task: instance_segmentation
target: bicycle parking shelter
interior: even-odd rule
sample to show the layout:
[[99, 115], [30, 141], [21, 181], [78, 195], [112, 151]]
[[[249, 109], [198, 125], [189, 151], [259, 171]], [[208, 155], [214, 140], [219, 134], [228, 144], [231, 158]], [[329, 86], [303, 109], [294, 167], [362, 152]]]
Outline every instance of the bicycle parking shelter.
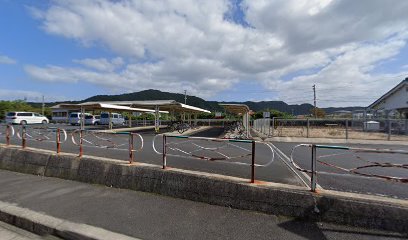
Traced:
[[249, 114], [250, 110], [248, 106], [244, 104], [218, 104], [223, 107], [224, 107], [225, 110], [231, 113], [235, 114], [239, 116], [242, 116], [242, 122], [245, 129], [245, 134], [246, 138], [249, 138], [250, 134], [249, 125]]
[[126, 106], [132, 108], [139, 108], [148, 109], [153, 111], [155, 116], [155, 128], [157, 132], [160, 124], [159, 119], [161, 111], [169, 112], [171, 119], [175, 119], [175, 114], [182, 114], [182, 120], [185, 121], [187, 120], [190, 125], [192, 121], [192, 115], [194, 115], [194, 122], [197, 123], [197, 118], [198, 114], [203, 113], [211, 113], [210, 111], [200, 108], [178, 102], [174, 100], [147, 100], [143, 101], [117, 101], [101, 102], [99, 103], [108, 104], [122, 106]]

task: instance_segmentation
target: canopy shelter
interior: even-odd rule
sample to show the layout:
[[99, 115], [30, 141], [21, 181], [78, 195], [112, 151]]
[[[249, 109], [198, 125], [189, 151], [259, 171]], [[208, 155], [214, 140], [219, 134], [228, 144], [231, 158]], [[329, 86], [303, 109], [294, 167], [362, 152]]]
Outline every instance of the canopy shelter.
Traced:
[[[80, 109], [81, 115], [81, 129], [85, 128], [84, 127], [84, 114], [86, 110], [103, 110], [111, 112], [111, 111], [132, 112], [147, 112], [154, 113], [155, 111], [151, 109], [139, 108], [130, 107], [126, 106], [122, 106], [113, 104], [102, 103], [92, 102], [84, 102], [86, 103], [74, 104], [59, 104], [58, 107], [64, 109]], [[160, 111], [160, 113], [169, 113], [166, 111]], [[129, 121], [130, 125], [131, 121]]]
[[174, 100], [147, 100], [145, 101], [117, 101], [101, 102], [101, 103], [118, 105], [131, 107], [132, 108], [136, 107], [150, 109], [155, 112], [155, 128], [158, 132], [159, 122], [159, 115], [160, 111], [166, 111], [170, 113], [173, 118], [175, 113], [179, 113], [183, 114], [184, 121], [187, 113], [188, 120], [191, 125], [191, 116], [193, 113], [196, 120], [199, 113], [211, 113], [210, 111], [200, 108], [181, 103]]
[[245, 128], [245, 134], [248, 139], [250, 135], [249, 124], [249, 114], [250, 110], [248, 106], [244, 104], [218, 104], [221, 106], [225, 108], [226, 110], [227, 111], [234, 114], [241, 115], [244, 128]]

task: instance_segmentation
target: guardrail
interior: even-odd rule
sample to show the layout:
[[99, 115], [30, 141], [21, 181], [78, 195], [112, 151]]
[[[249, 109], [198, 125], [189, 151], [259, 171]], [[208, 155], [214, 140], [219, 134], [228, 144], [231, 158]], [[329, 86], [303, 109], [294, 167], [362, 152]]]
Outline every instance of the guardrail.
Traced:
[[27, 127], [26, 125], [22, 125], [16, 134], [17, 138], [18, 138], [22, 140], [22, 148], [26, 148], [27, 144], [27, 141], [48, 142], [55, 142], [57, 147], [57, 153], [60, 153], [61, 145], [61, 144], [67, 140], [67, 134], [65, 130], [60, 128], [47, 127], [41, 126], [33, 126]]
[[15, 135], [15, 131], [14, 127], [10, 124], [1, 124], [0, 127], [0, 136], [4, 135], [6, 139], [6, 145], [10, 145], [10, 139]]
[[[83, 157], [83, 146], [99, 148], [120, 150], [129, 152], [129, 163], [133, 163], [134, 159], [134, 153], [142, 151], [144, 143], [143, 137], [139, 133], [127, 132], [107, 133], [103, 132], [82, 130], [78, 129], [71, 133], [71, 139], [74, 145], [79, 146], [79, 157]], [[120, 140], [124, 139], [115, 139], [115, 135], [128, 135], [129, 137], [127, 143]], [[134, 136], [137, 136], [140, 140], [140, 147], [135, 150], [134, 143], [135, 145]]]
[[[386, 175], [371, 173], [367, 173], [360, 171], [363, 169], [374, 168], [379, 167], [408, 169], [408, 164], [400, 164], [384, 162], [384, 163], [379, 162], [375, 161], [366, 160], [360, 157], [356, 158], [361, 160], [367, 164], [361, 166], [350, 168], [341, 167], [326, 161], [318, 160], [319, 159], [331, 156], [335, 156], [340, 154], [334, 154], [319, 156], [317, 156], [317, 149], [332, 149], [336, 150], [360, 152], [373, 153], [378, 153], [399, 154], [408, 155], [408, 151], [402, 150], [380, 149], [363, 148], [342, 146], [321, 145], [315, 144], [300, 144], [293, 147], [291, 152], [290, 159], [291, 163], [300, 171], [311, 174], [311, 191], [316, 193], [317, 179], [317, 173], [333, 174], [329, 172], [319, 171], [317, 169], [317, 163], [325, 165], [350, 174], [354, 174], [365, 177], [372, 177], [404, 183], [408, 183], [408, 178], [406, 177], [386, 176]], [[301, 167], [294, 161], [293, 156], [298, 147], [306, 147], [311, 148], [311, 169], [305, 169]]]
[[[167, 165], [167, 157], [169, 156], [181, 158], [194, 159], [223, 162], [225, 163], [251, 167], [251, 183], [255, 183], [255, 167], [265, 167], [270, 165], [274, 161], [275, 153], [271, 146], [265, 143], [252, 140], [226, 139], [200, 137], [182, 136], [178, 136], [161, 134], [155, 136], [152, 143], [153, 149], [156, 153], [162, 155], [163, 159], [163, 169], [166, 169]], [[272, 152], [270, 161], [265, 164], [255, 164], [255, 151], [256, 143], [266, 145]], [[229, 156], [219, 150], [226, 149], [228, 147], [233, 148], [237, 151], [239, 150], [244, 153]], [[163, 139], [162, 152], [159, 152], [156, 148], [155, 144], [156, 140], [160, 135]], [[219, 146], [207, 147], [197, 143], [194, 141], [204, 141], [222, 144]], [[242, 158], [251, 157], [251, 163], [236, 161], [230, 161], [232, 160]], [[251, 144], [251, 148], [249, 149], [237, 145], [237, 143]], [[170, 138], [177, 139], [184, 139], [187, 141], [175, 142], [167, 142]], [[182, 149], [182, 145], [189, 144], [194, 150]], [[214, 153], [218, 157], [210, 156], [206, 156], [200, 152]], [[169, 149], [180, 154], [168, 153]]]

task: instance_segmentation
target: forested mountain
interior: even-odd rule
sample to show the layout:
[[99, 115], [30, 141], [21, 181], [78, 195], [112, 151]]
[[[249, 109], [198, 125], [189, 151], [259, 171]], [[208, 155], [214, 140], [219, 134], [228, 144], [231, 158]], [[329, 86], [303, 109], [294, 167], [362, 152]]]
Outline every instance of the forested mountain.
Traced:
[[[223, 111], [223, 108], [218, 105], [218, 103], [225, 103], [244, 104], [248, 105], [251, 110], [256, 111], [272, 110], [273, 109], [291, 114], [298, 115], [310, 114], [310, 111], [313, 107], [313, 105], [307, 103], [298, 105], [289, 105], [282, 101], [268, 101], [254, 102], [250, 101], [242, 102], [225, 102], [207, 101], [198, 97], [187, 95], [187, 104], [212, 111]], [[184, 94], [164, 92], [157, 90], [149, 89], [151, 90], [145, 90], [138, 92], [115, 95], [97, 95], [78, 102], [99, 101], [131, 101], [154, 100], [175, 100], [184, 104]], [[350, 111], [359, 109], [363, 109], [363, 107], [345, 107], [337, 108], [331, 107], [329, 108], [323, 108], [328, 114], [340, 110], [348, 110]], [[30, 103], [38, 108], [41, 103]], [[50, 106], [58, 103], [48, 103], [45, 105]]]

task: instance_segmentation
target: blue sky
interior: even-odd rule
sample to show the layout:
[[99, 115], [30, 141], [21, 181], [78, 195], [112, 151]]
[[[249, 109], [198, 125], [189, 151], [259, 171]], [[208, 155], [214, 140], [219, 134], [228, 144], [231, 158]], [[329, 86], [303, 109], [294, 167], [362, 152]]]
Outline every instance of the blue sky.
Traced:
[[249, 1], [241, 0], [221, 1], [213, 0], [182, 3], [163, 1], [79, 1], [66, 0], [52, 1], [0, 0], [0, 83], [4, 86], [0, 90], [0, 100], [25, 99], [38, 102], [43, 94], [49, 101], [82, 99], [99, 94], [114, 94], [151, 89], [182, 93], [185, 88], [190, 94], [199, 96], [209, 100], [232, 101], [282, 100], [292, 104], [312, 102], [311, 86], [316, 83], [318, 91], [318, 106], [365, 106], [408, 76], [408, 18], [406, 14], [407, 1], [396, 1], [392, 6], [384, 1], [334, 1], [328, 0], [294, 1]]

